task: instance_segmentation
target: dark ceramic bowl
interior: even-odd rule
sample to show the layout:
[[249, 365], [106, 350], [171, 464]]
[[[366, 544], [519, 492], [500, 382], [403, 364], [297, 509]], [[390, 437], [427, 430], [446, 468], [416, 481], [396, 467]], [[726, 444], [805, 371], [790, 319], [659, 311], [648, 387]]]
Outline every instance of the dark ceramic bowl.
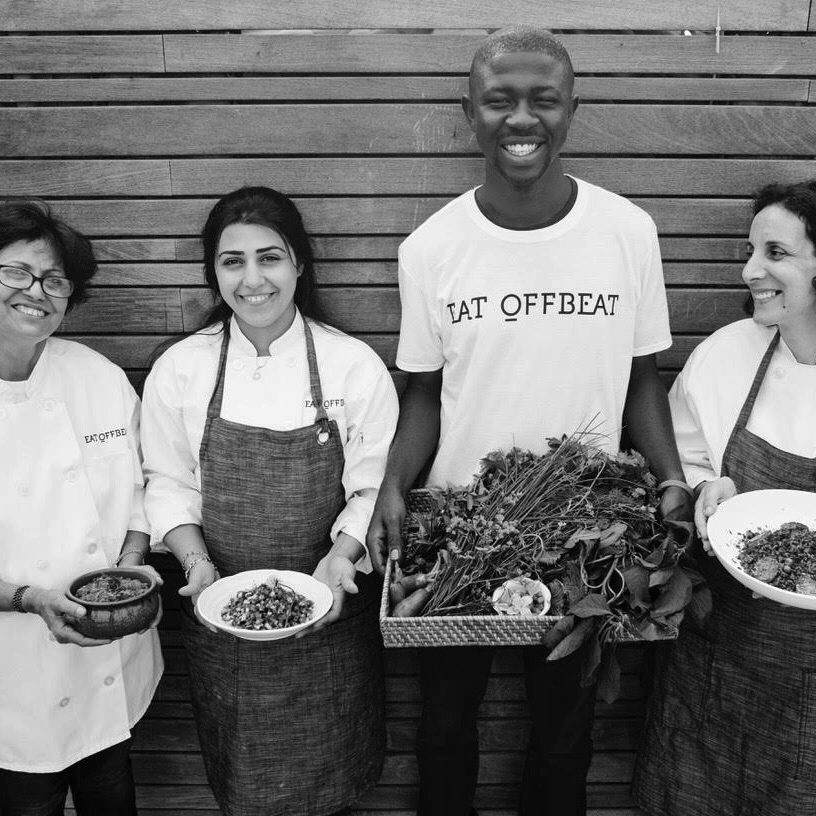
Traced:
[[[97, 570], [83, 574], [72, 581], [66, 594], [69, 599], [85, 607], [88, 613], [71, 624], [76, 630], [88, 637], [99, 639], [109, 639], [131, 634], [146, 628], [158, 613], [160, 600], [157, 581], [147, 573], [137, 569], [121, 567]], [[105, 601], [91, 601], [77, 597], [76, 592], [82, 587], [102, 575], [126, 578], [134, 578], [143, 583], [143, 591], [121, 600]]]

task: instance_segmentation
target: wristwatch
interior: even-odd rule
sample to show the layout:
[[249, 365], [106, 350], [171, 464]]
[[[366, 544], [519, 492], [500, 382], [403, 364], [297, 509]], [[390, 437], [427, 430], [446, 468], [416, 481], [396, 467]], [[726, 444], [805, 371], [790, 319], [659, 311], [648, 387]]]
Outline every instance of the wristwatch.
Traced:
[[14, 610], [20, 613], [27, 613], [22, 604], [24, 593], [30, 588], [30, 585], [23, 585], [18, 587], [13, 594], [12, 599], [12, 606]]

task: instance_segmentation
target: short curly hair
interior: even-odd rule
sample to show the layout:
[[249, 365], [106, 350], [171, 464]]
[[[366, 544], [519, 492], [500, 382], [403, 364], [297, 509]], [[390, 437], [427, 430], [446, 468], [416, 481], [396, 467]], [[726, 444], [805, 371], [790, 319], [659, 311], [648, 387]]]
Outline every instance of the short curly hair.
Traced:
[[[754, 195], [752, 202], [752, 213], [754, 217], [769, 206], [778, 205], [797, 217], [802, 221], [806, 234], [816, 254], [816, 178], [806, 181], [790, 183], [771, 183], [759, 189]], [[743, 310], [748, 316], [753, 316], [754, 308], [753, 299], [749, 294], [743, 302]], [[816, 289], [816, 277], [812, 283]]]
[[513, 53], [541, 53], [546, 54], [562, 65], [571, 87], [574, 81], [574, 70], [568, 51], [562, 43], [546, 28], [529, 24], [512, 26], [495, 31], [483, 40], [475, 52], [471, 65], [469, 78], [471, 84], [480, 68], [487, 64], [499, 55]]
[[754, 217], [762, 210], [769, 206], [778, 205], [795, 215], [802, 221], [807, 235], [816, 253], [816, 179], [806, 181], [786, 184], [777, 183], [766, 185], [755, 194], [752, 206], [752, 210]]
[[30, 242], [42, 240], [51, 247], [61, 261], [65, 274], [74, 284], [74, 291], [68, 299], [66, 313], [87, 298], [87, 284], [97, 271], [97, 264], [89, 239], [52, 214], [47, 204], [38, 200], [0, 202], [0, 250], [19, 241]]

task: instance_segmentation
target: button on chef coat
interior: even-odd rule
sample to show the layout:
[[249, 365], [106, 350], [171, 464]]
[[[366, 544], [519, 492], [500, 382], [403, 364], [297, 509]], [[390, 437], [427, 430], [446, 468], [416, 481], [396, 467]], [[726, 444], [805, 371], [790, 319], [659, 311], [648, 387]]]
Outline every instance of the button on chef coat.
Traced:
[[[8, 582], [62, 590], [80, 573], [113, 565], [127, 530], [147, 531], [138, 450], [138, 399], [122, 371], [97, 353], [77, 343], [51, 338], [26, 383], [0, 382], [0, 405], [5, 416], [0, 426], [0, 447], [4, 464], [0, 471], [0, 496], [16, 492], [16, 485], [25, 485], [30, 494], [10, 507], [0, 506], [0, 575]], [[118, 640], [106, 646], [89, 648], [57, 643], [38, 614], [0, 613], [0, 767], [24, 772], [54, 772], [125, 739], [149, 704], [163, 669], [156, 630]]]
[[[209, 400], [214, 390], [222, 333], [210, 330], [189, 337], [170, 348], [155, 364], [145, 384], [141, 435], [147, 486], [146, 510], [157, 539], [181, 524], [201, 524], [201, 485], [198, 456]], [[326, 412], [337, 423], [343, 442], [345, 462], [342, 480], [347, 502], [331, 530], [333, 541], [343, 531], [363, 544], [398, 416], [398, 402], [391, 377], [382, 361], [369, 346], [345, 334], [311, 323]], [[269, 357], [258, 358], [256, 350], [232, 318], [221, 417], [240, 424], [285, 431], [314, 424], [317, 409], [312, 405], [302, 316], [298, 313], [291, 327], [269, 346]], [[367, 561], [357, 566], [363, 570], [371, 570]]]

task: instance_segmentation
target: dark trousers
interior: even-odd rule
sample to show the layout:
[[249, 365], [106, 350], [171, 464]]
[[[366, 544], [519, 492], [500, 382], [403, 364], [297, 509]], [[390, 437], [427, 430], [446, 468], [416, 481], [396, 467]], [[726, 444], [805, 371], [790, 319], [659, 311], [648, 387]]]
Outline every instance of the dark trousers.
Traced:
[[[485, 693], [495, 648], [454, 647], [419, 650], [421, 691], [424, 704], [417, 741], [420, 782], [418, 816], [470, 816], [477, 782], [479, 761], [477, 713]], [[560, 661], [546, 663], [546, 651], [537, 647], [523, 647], [526, 692], [531, 720], [530, 734], [519, 807], [519, 816], [583, 816], [586, 812], [586, 777], [592, 757], [591, 731], [594, 717], [595, 687], [581, 688], [580, 681], [583, 650]]]
[[27, 773], [0, 769], [0, 815], [5, 816], [63, 816], [67, 793], [70, 787], [77, 816], [136, 816], [135, 790], [129, 752], [131, 739], [123, 742], [85, 758], [61, 771], [53, 773]]

